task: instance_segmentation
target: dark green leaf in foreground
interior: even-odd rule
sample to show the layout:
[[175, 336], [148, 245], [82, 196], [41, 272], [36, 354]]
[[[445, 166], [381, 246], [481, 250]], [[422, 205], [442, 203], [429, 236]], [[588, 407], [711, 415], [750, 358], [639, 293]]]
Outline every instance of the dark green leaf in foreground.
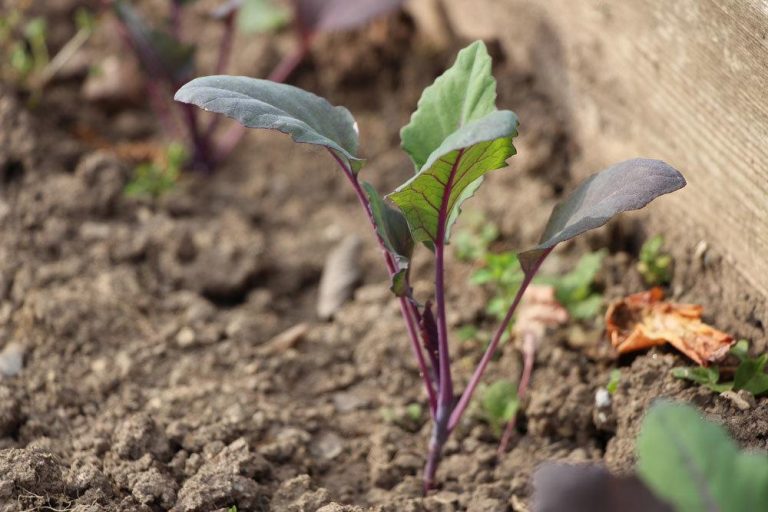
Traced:
[[511, 111], [495, 111], [482, 118], [465, 125], [447, 137], [443, 143], [431, 154], [418, 174], [389, 195], [390, 199], [397, 204], [406, 216], [415, 240], [441, 243], [448, 240], [451, 227], [460, 212], [461, 204], [472, 195], [480, 184], [484, 174], [506, 166], [506, 160], [516, 152], [511, 139], [517, 135], [517, 117]]
[[178, 83], [188, 79], [194, 73], [194, 47], [177, 41], [172, 35], [165, 31], [149, 27], [129, 3], [123, 0], [116, 0], [114, 4], [115, 12], [125, 25], [132, 44], [142, 65], [149, 74], [156, 77], [163, 76]]
[[174, 96], [177, 101], [193, 104], [207, 111], [223, 114], [238, 121], [246, 127], [278, 130], [289, 135], [297, 142], [323, 146], [330, 149], [349, 163], [354, 170], [359, 170], [363, 162], [356, 157], [358, 146], [358, 135], [355, 120], [345, 107], [335, 107], [323, 98], [293, 86], [254, 78], [219, 75], [198, 78], [184, 85]]
[[553, 211], [538, 246], [520, 254], [520, 262], [527, 274], [545, 252], [556, 245], [592, 229], [602, 226], [619, 213], [642, 208], [657, 197], [670, 193], [685, 186], [687, 182], [679, 172], [664, 162], [650, 159], [637, 158], [615, 164], [591, 176], [563, 201], [556, 206]]
[[663, 402], [653, 406], [645, 418], [637, 442], [638, 474], [654, 493], [674, 506], [677, 512], [748, 512], [768, 510], [768, 456], [764, 453], [751, 453], [741, 452], [722, 427], [703, 420], [697, 411], [690, 406]]
[[406, 219], [400, 211], [386, 203], [371, 184], [363, 182], [362, 186], [368, 198], [376, 229], [386, 248], [392, 256], [397, 266], [397, 274], [393, 276], [392, 291], [398, 296], [403, 296], [408, 294], [407, 274], [414, 246], [414, 242], [411, 236]]

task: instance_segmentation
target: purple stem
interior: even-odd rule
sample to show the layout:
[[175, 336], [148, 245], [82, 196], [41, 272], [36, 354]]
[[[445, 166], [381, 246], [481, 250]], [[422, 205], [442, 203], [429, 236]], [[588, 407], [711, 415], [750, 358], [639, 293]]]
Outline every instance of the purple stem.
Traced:
[[456, 174], [464, 153], [464, 148], [457, 155], [447, 179], [438, 213], [436, 238], [434, 242], [435, 252], [435, 292], [438, 338], [439, 379], [438, 404], [432, 436], [430, 440], [427, 461], [424, 472], [423, 483], [425, 493], [429, 491], [432, 486], [441, 455], [442, 448], [450, 432], [448, 427], [453, 403], [453, 387], [450, 366], [450, 357], [446, 316], [444, 274], [444, 253], [447, 223], [449, 213], [448, 208]]
[[170, 29], [172, 34], [176, 40], [180, 40], [181, 32], [181, 5], [180, 0], [172, 0], [170, 8]]
[[[223, 74], [226, 70], [230, 59], [234, 36], [234, 23], [237, 11], [232, 11], [224, 18], [222, 23], [223, 27], [223, 33], [221, 37], [217, 61], [214, 74], [219, 75]], [[214, 116], [209, 123], [205, 133], [205, 138], [210, 140], [217, 128], [223, 116]]]
[[[525, 398], [532, 373], [535, 358], [536, 344], [536, 337], [534, 333], [526, 330], [523, 334], [523, 348], [524, 364], [517, 394], [518, 400], [521, 401]], [[508, 422], [498, 448], [497, 454], [500, 458], [507, 450], [515, 428], [516, 422], [516, 414]]]
[[538, 271], [542, 263], [552, 250], [554, 248], [548, 248], [541, 255], [531, 268], [530, 271], [525, 274], [524, 279], [507, 313], [498, 328], [470, 380], [459, 401], [453, 410], [449, 421], [448, 428], [449, 433], [453, 431], [457, 425], [468, 405], [484, 373], [504, 334], [525, 291]]
[[[421, 348], [413, 308], [407, 297], [399, 297], [401, 314], [405, 322], [411, 343], [412, 349], [417, 360], [421, 376], [428, 395], [430, 410], [434, 417], [435, 414], [437, 399], [430, 377], [430, 373]], [[349, 180], [361, 205], [365, 211], [380, 247], [384, 255], [387, 268], [390, 277], [394, 276], [397, 272], [394, 261], [377, 230], [371, 207], [368, 199], [361, 187], [357, 177], [335, 152], [329, 149], [329, 151]]]

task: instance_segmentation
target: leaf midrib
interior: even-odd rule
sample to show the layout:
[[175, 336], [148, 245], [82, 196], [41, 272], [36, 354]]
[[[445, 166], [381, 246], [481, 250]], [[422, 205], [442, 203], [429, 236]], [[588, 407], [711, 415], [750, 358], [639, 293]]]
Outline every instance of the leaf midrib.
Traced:
[[443, 245], [445, 241], [446, 223], [447, 222], [448, 206], [454, 183], [455, 176], [458, 170], [466, 148], [462, 148], [458, 152], [445, 185], [441, 202], [440, 209], [438, 212], [438, 228], [436, 244]]

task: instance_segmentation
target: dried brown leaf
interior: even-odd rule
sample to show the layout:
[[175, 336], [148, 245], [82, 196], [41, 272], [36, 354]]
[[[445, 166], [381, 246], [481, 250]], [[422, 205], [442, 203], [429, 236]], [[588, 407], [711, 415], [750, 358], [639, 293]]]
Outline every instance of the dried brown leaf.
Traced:
[[647, 291], [631, 295], [612, 303], [606, 313], [606, 329], [612, 344], [620, 354], [668, 343], [700, 365], [706, 365], [721, 360], [727, 353], [734, 341], [733, 337], [702, 322], [701, 317], [703, 308], [699, 305], [664, 302], [664, 291], [656, 287]]

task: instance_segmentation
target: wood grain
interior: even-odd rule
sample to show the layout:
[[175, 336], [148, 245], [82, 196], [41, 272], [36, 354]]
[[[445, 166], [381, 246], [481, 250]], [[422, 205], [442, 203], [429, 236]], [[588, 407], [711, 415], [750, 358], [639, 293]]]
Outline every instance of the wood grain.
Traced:
[[562, 98], [572, 120], [572, 130], [585, 156], [574, 164], [575, 174], [586, 174], [616, 160], [639, 156], [663, 159], [680, 169], [690, 184], [685, 190], [660, 201], [653, 209], [652, 217], [662, 224], [703, 234], [707, 242], [739, 270], [747, 282], [768, 297], [768, 0], [633, 0], [611, 1], [579, 0], [446, 0], [446, 7], [455, 30], [465, 38], [498, 38], [513, 64], [543, 68], [555, 95]]

